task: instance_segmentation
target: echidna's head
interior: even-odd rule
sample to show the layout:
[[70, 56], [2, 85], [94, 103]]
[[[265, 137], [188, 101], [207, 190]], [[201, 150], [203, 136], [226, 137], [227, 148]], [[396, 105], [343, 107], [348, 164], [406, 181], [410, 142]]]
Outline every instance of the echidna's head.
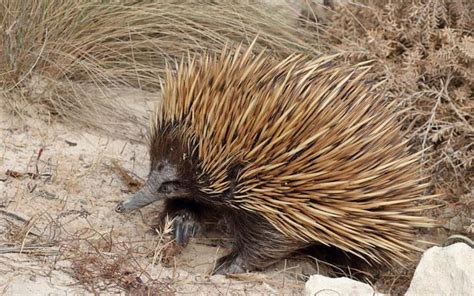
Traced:
[[186, 145], [183, 145], [183, 142], [177, 134], [168, 130], [156, 131], [150, 140], [150, 168], [148, 176], [144, 186], [127, 200], [119, 204], [116, 209], [117, 212], [129, 212], [133, 210], [141, 208], [151, 203], [175, 197], [185, 197], [195, 191], [195, 179], [192, 161]]

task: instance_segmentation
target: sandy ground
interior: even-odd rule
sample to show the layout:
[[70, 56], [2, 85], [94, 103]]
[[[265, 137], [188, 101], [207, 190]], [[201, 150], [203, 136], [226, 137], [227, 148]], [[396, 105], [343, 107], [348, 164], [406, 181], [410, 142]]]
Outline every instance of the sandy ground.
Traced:
[[[84, 295], [94, 293], [107, 294], [126, 293], [139, 294], [148, 291], [155, 293], [246, 295], [257, 294], [301, 294], [304, 282], [295, 275], [301, 273], [307, 264], [302, 262], [285, 262], [262, 274], [244, 275], [237, 279], [207, 275], [216, 259], [226, 251], [212, 242], [211, 238], [197, 238], [179, 255], [166, 261], [166, 267], [161, 264], [164, 244], [163, 237], [156, 233], [147, 225], [156, 214], [156, 206], [151, 206], [139, 212], [128, 215], [117, 214], [114, 210], [116, 203], [124, 199], [130, 194], [129, 189], [114, 167], [114, 163], [142, 178], [146, 175], [148, 166], [147, 150], [144, 145], [110, 137], [101, 132], [77, 130], [59, 122], [48, 122], [45, 118], [21, 120], [8, 114], [1, 108], [0, 122], [0, 293], [6, 295]], [[134, 106], [145, 111], [150, 107], [135, 97]], [[317, 272], [310, 269], [307, 273]]]

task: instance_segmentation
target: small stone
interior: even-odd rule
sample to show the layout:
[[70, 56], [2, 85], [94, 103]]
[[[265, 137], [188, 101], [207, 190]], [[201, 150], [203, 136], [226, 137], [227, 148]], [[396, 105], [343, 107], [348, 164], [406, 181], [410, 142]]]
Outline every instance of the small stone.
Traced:
[[474, 249], [464, 243], [456, 243], [446, 247], [433, 247], [427, 250], [423, 255], [420, 262], [416, 268], [414, 276], [407, 292], [405, 296], [416, 295], [473, 295], [474, 291]]
[[354, 296], [381, 296], [384, 294], [377, 293], [370, 285], [350, 279], [345, 277], [337, 278], [331, 278], [320, 275], [312, 275], [306, 283], [305, 286], [305, 295], [310, 296], [337, 296], [341, 295]]

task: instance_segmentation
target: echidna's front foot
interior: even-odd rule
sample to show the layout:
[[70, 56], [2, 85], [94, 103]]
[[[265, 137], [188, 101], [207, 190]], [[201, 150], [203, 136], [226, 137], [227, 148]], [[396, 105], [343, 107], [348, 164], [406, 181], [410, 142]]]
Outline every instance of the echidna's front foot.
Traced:
[[175, 238], [176, 243], [181, 246], [186, 246], [191, 238], [195, 236], [198, 232], [200, 227], [197, 218], [193, 212], [186, 210], [181, 210], [176, 213], [173, 220], [172, 224], [173, 234]]
[[246, 265], [243, 260], [241, 256], [238, 255], [234, 252], [231, 253], [218, 259], [215, 268], [212, 272], [212, 275], [221, 274], [231, 274], [242, 273], [246, 272], [247, 268], [245, 267]]

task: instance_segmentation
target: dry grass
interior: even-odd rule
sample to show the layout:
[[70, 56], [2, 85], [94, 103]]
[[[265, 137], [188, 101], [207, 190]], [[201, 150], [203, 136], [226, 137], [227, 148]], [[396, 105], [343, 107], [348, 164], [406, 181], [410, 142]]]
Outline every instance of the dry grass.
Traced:
[[37, 0], [31, 1], [0, 0], [0, 70], [0, 88], [9, 107], [19, 114], [24, 114], [27, 107], [40, 108], [46, 107], [47, 111], [76, 123], [98, 126], [117, 126], [117, 118], [126, 119], [131, 115], [124, 112], [109, 90], [116, 86], [129, 86], [155, 90], [159, 88], [159, 77], [163, 74], [166, 61], [172, 61], [189, 52], [218, 51], [227, 43], [238, 42], [248, 43], [259, 35], [257, 50], [265, 48], [283, 55], [296, 51], [317, 52], [304, 35], [298, 33], [300, 29], [290, 25], [283, 15], [276, 13], [269, 14], [267, 8], [261, 5], [188, 3], [164, 1], [136, 1], [130, 4], [121, 4], [110, 1]]
[[165, 295], [174, 295], [173, 284], [172, 280], [152, 277], [147, 271], [148, 266], [143, 264], [139, 259], [141, 258], [160, 254], [156, 250], [161, 247], [162, 242], [158, 240], [155, 250], [150, 249], [149, 251], [144, 253], [140, 248], [143, 242], [125, 242], [115, 241], [115, 236], [113, 232], [105, 234], [93, 235], [90, 230], [88, 233], [81, 231], [80, 235], [72, 236], [70, 240], [59, 242], [62, 246], [60, 259], [64, 259], [71, 262], [71, 267], [64, 268], [64, 271], [71, 274], [78, 282], [96, 295], [115, 289], [125, 291], [133, 295], [154, 295], [158, 293]]
[[[171, 242], [170, 232], [171, 221], [165, 225], [164, 231], [156, 236], [156, 241], [133, 241], [120, 239], [113, 229], [106, 233], [98, 231], [88, 219], [89, 212], [72, 212], [67, 214], [69, 220], [63, 221], [66, 215], [53, 217], [46, 213], [27, 220], [17, 216], [13, 217], [19, 223], [13, 223], [9, 220], [3, 219], [8, 223], [1, 241], [9, 242], [1, 244], [0, 254], [18, 253], [41, 257], [43, 262], [49, 262], [52, 269], [58, 269], [70, 275], [83, 287], [96, 295], [106, 292], [116, 292], [125, 291], [132, 295], [174, 295], [173, 279], [163, 278], [149, 273], [150, 268], [163, 260], [163, 251]], [[67, 231], [65, 225], [76, 219], [85, 219], [91, 227], [86, 227], [74, 232]], [[41, 232], [37, 227], [36, 222], [42, 219], [48, 221]], [[3, 211], [2, 216], [14, 214]]]

